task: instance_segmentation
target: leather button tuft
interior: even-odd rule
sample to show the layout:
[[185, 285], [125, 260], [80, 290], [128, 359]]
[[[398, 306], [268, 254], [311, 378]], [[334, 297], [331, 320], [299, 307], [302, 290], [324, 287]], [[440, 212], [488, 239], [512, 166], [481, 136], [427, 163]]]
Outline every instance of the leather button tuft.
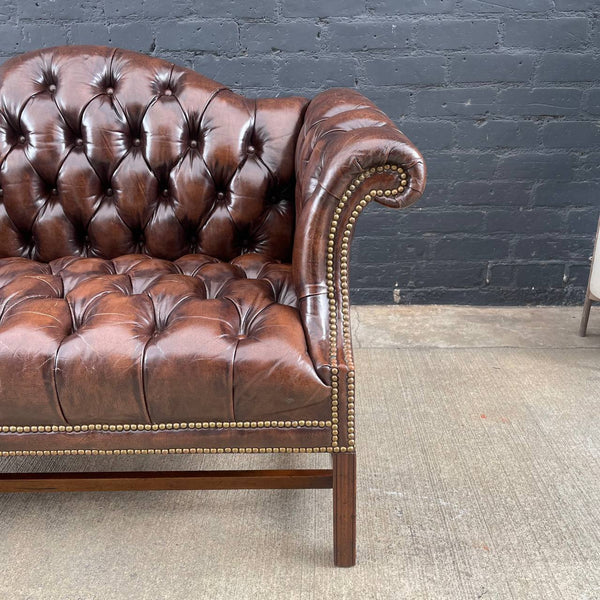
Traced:
[[24, 144], [26, 140], [25, 136], [21, 135], [18, 139], [19, 143]]
[[110, 87], [106, 89], [106, 93], [109, 95], [113, 95], [114, 93], [114, 89], [111, 87]]
[[132, 145], [137, 147], [140, 146], [141, 142], [141, 141], [139, 138], [135, 138], [132, 143], [134, 144]]
[[165, 188], [165, 189], [162, 190], [162, 196], [164, 197], [168, 197], [169, 195], [169, 190]]
[[75, 142], [76, 146], [82, 146], [83, 144], [83, 140], [81, 138], [77, 138]]
[[48, 90], [52, 93], [54, 93], [56, 91], [57, 87], [55, 84], [50, 84], [48, 88]]
[[192, 140], [190, 143], [190, 147], [195, 148], [199, 147], [198, 146], [198, 142], [196, 140]]
[[57, 188], [54, 188], [51, 190], [51, 194], [54, 196], [58, 195], [58, 191]]
[[113, 189], [111, 188], [107, 188], [105, 191], [105, 195], [108, 196], [112, 196], [113, 194]]
[[225, 196], [223, 192], [218, 192], [217, 195], [217, 199], [219, 200], [223, 200]]
[[173, 93], [171, 89], [167, 89], [164, 91], [164, 95], [167, 96], [171, 96]]
[[247, 150], [248, 154], [254, 154], [255, 152], [255, 147], [251, 145], [249, 145]]
[[4, 194], [4, 192], [2, 188], [0, 188], [0, 196], [1, 198]]

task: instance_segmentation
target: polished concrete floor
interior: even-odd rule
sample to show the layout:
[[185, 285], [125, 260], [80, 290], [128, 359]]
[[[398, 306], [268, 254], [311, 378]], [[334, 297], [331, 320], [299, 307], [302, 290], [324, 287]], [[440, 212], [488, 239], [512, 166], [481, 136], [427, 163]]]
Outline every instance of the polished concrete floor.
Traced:
[[[576, 308], [360, 307], [354, 314], [358, 390], [359, 538], [358, 565], [352, 569], [334, 569], [331, 554], [331, 492], [323, 490], [0, 495], [0, 600], [203, 599], [380, 599], [591, 600], [600, 598], [600, 306], [592, 314], [588, 338], [576, 337], [580, 310]], [[229, 468], [327, 466], [328, 456], [153, 457], [84, 457], [40, 459], [4, 459], [3, 470], [177, 468]]]

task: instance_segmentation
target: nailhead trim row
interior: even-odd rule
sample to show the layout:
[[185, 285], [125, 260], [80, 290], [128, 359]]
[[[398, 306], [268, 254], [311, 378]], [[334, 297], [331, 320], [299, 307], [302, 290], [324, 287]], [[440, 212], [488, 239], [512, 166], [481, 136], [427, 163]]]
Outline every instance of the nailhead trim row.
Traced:
[[288, 428], [311, 427], [331, 427], [331, 421], [293, 420], [295, 421], [221, 422], [175, 423], [145, 424], [95, 424], [66, 426], [62, 425], [14, 426], [1, 426], [0, 430], [4, 433], [32, 433], [55, 432], [108, 431], [150, 431], [180, 429], [236, 428]]
[[344, 359], [349, 368], [347, 375], [347, 419], [348, 447], [343, 450], [353, 451], [355, 446], [354, 416], [355, 383], [349, 317], [349, 293], [348, 266], [349, 246], [353, 227], [356, 219], [369, 202], [379, 197], [395, 196], [403, 192], [407, 184], [407, 175], [400, 166], [387, 164], [379, 167], [373, 167], [363, 172], [348, 187], [339, 201], [333, 216], [328, 237], [327, 260], [327, 291], [329, 303], [330, 347], [330, 356], [332, 388], [331, 398], [332, 410], [332, 448], [336, 449], [338, 442], [338, 419], [339, 373], [337, 361], [337, 314], [338, 306], [336, 301], [334, 277], [335, 273], [335, 245], [340, 217], [344, 208], [351, 198], [355, 190], [366, 180], [378, 173], [395, 172], [399, 174], [402, 184], [396, 188], [383, 190], [374, 188], [360, 200], [354, 207], [343, 232], [340, 256], [340, 278], [342, 302], [342, 335]]
[[293, 447], [265, 448], [250, 447], [246, 448], [180, 448], [158, 449], [126, 449], [104, 450], [77, 449], [67, 450], [28, 450], [4, 451], [0, 452], [0, 456], [4, 457], [13, 456], [52, 456], [75, 455], [119, 455], [152, 454], [164, 455], [171, 454], [234, 454], [239, 453], [243, 454], [258, 453], [322, 453], [341, 452], [352, 451], [348, 448], [342, 447], [335, 448], [331, 447]]

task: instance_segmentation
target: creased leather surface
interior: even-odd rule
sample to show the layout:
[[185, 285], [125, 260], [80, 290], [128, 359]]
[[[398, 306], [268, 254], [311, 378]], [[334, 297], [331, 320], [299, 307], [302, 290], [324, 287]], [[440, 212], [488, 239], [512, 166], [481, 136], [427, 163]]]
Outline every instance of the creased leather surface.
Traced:
[[245, 252], [256, 252], [290, 262], [293, 228], [294, 149], [306, 102], [303, 98], [249, 100], [194, 72], [151, 57], [112, 48], [72, 46], [44, 50], [11, 59], [0, 67], [0, 165], [2, 201], [0, 205], [0, 257], [20, 256], [47, 261], [69, 255], [115, 258], [125, 254], [140, 253], [171, 260], [198, 251], [227, 261]]
[[292, 282], [290, 266], [273, 262], [258, 254], [247, 254], [226, 263], [199, 253], [170, 262], [141, 255], [126, 255], [113, 260], [68, 257], [45, 264], [22, 258], [0, 259], [0, 425], [104, 424], [328, 418], [328, 388], [318, 378], [308, 355]]

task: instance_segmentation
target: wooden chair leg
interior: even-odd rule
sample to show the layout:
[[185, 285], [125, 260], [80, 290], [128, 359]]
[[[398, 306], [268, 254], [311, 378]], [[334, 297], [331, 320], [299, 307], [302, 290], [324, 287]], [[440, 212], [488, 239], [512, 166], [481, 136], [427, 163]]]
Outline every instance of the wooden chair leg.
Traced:
[[589, 319], [592, 304], [592, 300], [588, 293], [586, 297], [583, 308], [583, 312], [580, 325], [579, 335], [582, 337], [586, 336]]
[[334, 535], [334, 561], [336, 566], [343, 567], [350, 567], [355, 565], [356, 559], [356, 453], [334, 453], [333, 458], [333, 511], [334, 521], [333, 525]]

